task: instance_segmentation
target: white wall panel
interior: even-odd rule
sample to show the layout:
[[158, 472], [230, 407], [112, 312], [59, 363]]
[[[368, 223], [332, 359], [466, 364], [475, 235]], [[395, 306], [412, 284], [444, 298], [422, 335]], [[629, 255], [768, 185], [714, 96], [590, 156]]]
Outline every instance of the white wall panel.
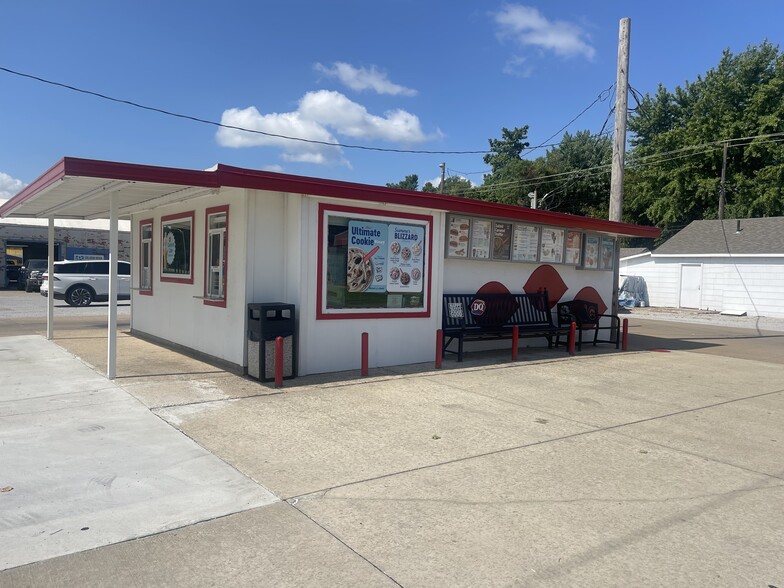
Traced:
[[[244, 190], [223, 189], [216, 195], [161, 208], [133, 216], [133, 288], [139, 287], [139, 246], [138, 223], [140, 219], [154, 218], [153, 260], [153, 296], [140, 295], [135, 289], [132, 296], [132, 329], [152, 335], [238, 365], [243, 365], [245, 321], [245, 282], [247, 229]], [[227, 304], [225, 308], [205, 305], [203, 301], [205, 272], [205, 212], [208, 208], [229, 204], [229, 227], [227, 281]], [[160, 282], [161, 254], [161, 216], [195, 211], [193, 231], [194, 236], [192, 258], [193, 284]]]

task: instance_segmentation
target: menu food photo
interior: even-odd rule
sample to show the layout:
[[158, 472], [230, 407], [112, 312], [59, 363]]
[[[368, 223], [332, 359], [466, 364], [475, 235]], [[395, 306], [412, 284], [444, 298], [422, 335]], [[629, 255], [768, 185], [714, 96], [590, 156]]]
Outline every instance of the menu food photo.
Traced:
[[475, 259], [490, 259], [490, 254], [492, 221], [488, 220], [484, 220], [474, 219], [471, 229], [471, 257]]
[[495, 221], [493, 229], [493, 244], [492, 257], [496, 260], [509, 260], [510, 258], [512, 235], [512, 223], [496, 222]]
[[386, 288], [388, 292], [423, 292], [423, 280], [425, 249], [425, 230], [423, 226], [393, 224], [388, 226], [388, 237], [389, 241], [388, 252], [388, 282]]
[[564, 234], [564, 230], [547, 228], [542, 232], [540, 261], [544, 262], [559, 263], [563, 262]]
[[587, 269], [598, 269], [599, 243], [599, 237], [588, 235], [585, 238], [585, 248], [584, 263], [583, 267]]
[[600, 269], [613, 269], [615, 243], [614, 239], [603, 238], [602, 243]]
[[347, 289], [348, 292], [386, 292], [387, 243], [388, 224], [353, 220], [348, 223]]
[[536, 262], [538, 257], [540, 227], [536, 226], [516, 224], [514, 228], [514, 238], [512, 252], [512, 261], [521, 261]]
[[579, 265], [581, 260], [581, 249], [582, 233], [578, 231], [568, 231], [567, 234], [565, 263], [575, 265]]
[[469, 217], [458, 217], [450, 216], [447, 250], [447, 257], [468, 258], [468, 250], [470, 223]]

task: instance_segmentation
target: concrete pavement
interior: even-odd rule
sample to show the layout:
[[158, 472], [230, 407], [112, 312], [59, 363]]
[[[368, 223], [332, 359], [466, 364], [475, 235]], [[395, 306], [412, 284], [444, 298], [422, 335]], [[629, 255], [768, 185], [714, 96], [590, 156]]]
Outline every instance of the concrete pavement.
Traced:
[[[632, 351], [623, 354], [606, 345], [570, 358], [560, 351], [526, 349], [518, 363], [507, 363], [506, 354], [470, 354], [462, 366], [448, 360], [441, 372], [427, 365], [372, 371], [369, 379], [353, 373], [298, 379], [279, 391], [123, 334], [119, 340], [118, 385], [223, 462], [266, 487], [284, 501], [154, 535], [0, 571], [0, 586], [101, 585], [438, 586], [627, 586], [784, 586], [784, 361], [782, 334], [711, 326], [642, 321], [632, 317]], [[58, 342], [102, 371], [106, 344], [96, 331], [63, 331]]]
[[51, 342], [36, 336], [0, 338], [0, 379], [3, 383], [0, 399], [0, 485], [4, 490], [0, 496], [0, 570], [172, 529], [274, 502], [272, 494], [158, 419], [132, 397]]

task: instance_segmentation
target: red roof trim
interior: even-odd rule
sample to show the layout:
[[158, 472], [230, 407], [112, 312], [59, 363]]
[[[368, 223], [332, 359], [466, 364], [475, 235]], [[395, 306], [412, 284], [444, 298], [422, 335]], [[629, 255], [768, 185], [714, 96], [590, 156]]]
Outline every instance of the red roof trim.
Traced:
[[74, 158], [64, 158], [0, 208], [0, 215], [10, 213], [21, 204], [64, 177], [88, 177], [216, 188], [223, 186], [330, 197], [356, 201], [378, 202], [511, 220], [629, 236], [658, 237], [661, 231], [657, 228], [539, 210], [439, 194], [418, 192], [340, 181], [306, 177], [221, 165], [213, 172]]
[[111, 162], [76, 158], [64, 158], [65, 176], [87, 177], [155, 183], [172, 184], [202, 187], [219, 187], [217, 174], [214, 172], [124, 163]]
[[227, 186], [321, 196], [360, 201], [382, 202], [399, 205], [463, 213], [476, 216], [495, 217], [540, 224], [640, 237], [659, 237], [660, 229], [656, 228], [534, 209], [439, 194], [418, 192], [332, 180], [320, 179], [232, 167], [218, 164], [219, 183], [223, 186]]
[[65, 162], [65, 158], [59, 161], [42, 175], [10, 199], [0, 207], [0, 218], [18, 206], [53, 184], [62, 180], [64, 176]]

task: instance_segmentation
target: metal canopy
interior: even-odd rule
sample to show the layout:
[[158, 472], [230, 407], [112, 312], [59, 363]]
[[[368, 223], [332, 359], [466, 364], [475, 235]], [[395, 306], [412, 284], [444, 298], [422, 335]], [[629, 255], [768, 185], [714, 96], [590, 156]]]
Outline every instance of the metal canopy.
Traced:
[[49, 297], [47, 307], [47, 339], [54, 337], [54, 304], [53, 289], [54, 219], [108, 219], [110, 223], [110, 277], [107, 332], [107, 379], [116, 378], [117, 299], [118, 218], [128, 218], [135, 212], [150, 209], [204, 195], [218, 189], [214, 172], [190, 171], [64, 158], [0, 208], [0, 217], [27, 218], [45, 218], [49, 220], [48, 241], [48, 253]]
[[110, 195], [117, 194], [118, 218], [128, 218], [137, 210], [147, 210], [200, 195], [206, 190], [217, 189], [218, 185], [215, 172], [182, 170], [68, 158], [64, 158], [39, 178], [11, 199], [0, 208], [0, 217], [27, 218], [91, 219], [110, 219]]

